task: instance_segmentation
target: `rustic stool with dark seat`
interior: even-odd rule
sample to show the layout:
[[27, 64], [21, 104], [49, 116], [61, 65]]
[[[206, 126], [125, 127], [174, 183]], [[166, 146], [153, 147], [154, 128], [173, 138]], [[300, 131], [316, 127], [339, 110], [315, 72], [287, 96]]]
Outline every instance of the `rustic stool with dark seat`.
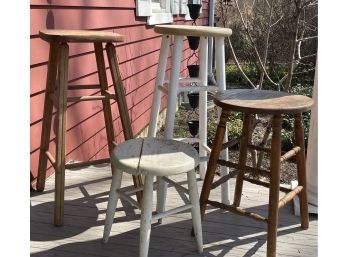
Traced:
[[[129, 114], [125, 98], [124, 90], [116, 56], [114, 42], [123, 42], [124, 36], [112, 32], [79, 30], [43, 30], [38, 33], [40, 38], [50, 43], [50, 49], [49, 56], [43, 117], [38, 170], [37, 189], [39, 192], [44, 190], [47, 165], [47, 160], [50, 161], [55, 170], [55, 199], [54, 224], [58, 226], [63, 225], [64, 201], [65, 168], [76, 167], [76, 164], [65, 164], [65, 144], [66, 122], [67, 102], [73, 102], [95, 100], [101, 100], [103, 104], [103, 109], [109, 152], [111, 152], [116, 144], [115, 139], [112, 114], [111, 110], [110, 99], [115, 99], [117, 102], [124, 135], [126, 140], [133, 138]], [[68, 43], [93, 43], [94, 47], [98, 74], [100, 84], [96, 85], [68, 85], [68, 66], [69, 48]], [[58, 119], [57, 125], [56, 150], [56, 159], [49, 153], [49, 147], [53, 105], [56, 107]], [[72, 97], [67, 96], [68, 89], [74, 90], [79, 89], [100, 89], [101, 95], [76, 96]], [[103, 43], [106, 43], [106, 50], [112, 78], [115, 94], [110, 93], [108, 84], [103, 52]], [[141, 186], [141, 178], [133, 176], [135, 186]], [[80, 166], [92, 164], [92, 162], [77, 163]], [[137, 194], [139, 199], [141, 194]], [[97, 163], [96, 159], [93, 163]]]
[[[268, 226], [267, 241], [267, 256], [272, 257], [276, 256], [276, 243], [278, 220], [278, 210], [290, 201], [297, 195], [299, 195], [300, 202], [301, 224], [302, 228], [307, 229], [309, 225], [306, 184], [305, 152], [304, 137], [302, 121], [302, 112], [310, 110], [313, 105], [313, 100], [309, 97], [282, 92], [265, 90], [260, 90], [237, 89], [218, 92], [214, 97], [214, 103], [218, 106], [222, 108], [222, 112], [216, 133], [200, 198], [201, 214], [203, 220], [207, 204], [235, 213], [266, 222]], [[223, 147], [223, 140], [226, 128], [226, 124], [229, 114], [232, 112], [242, 112], [244, 116], [239, 158], [239, 164], [219, 159], [220, 152]], [[217, 180], [213, 186], [213, 181], [217, 164], [233, 168], [239, 171], [236, 180], [234, 196], [234, 203], [229, 205], [209, 200], [210, 190], [218, 185]], [[243, 183], [245, 179], [256, 184], [266, 186], [270, 188], [269, 194], [268, 217], [264, 217], [256, 213], [251, 213], [239, 207], [241, 199]], [[273, 115], [272, 119], [272, 134], [271, 149], [249, 144], [250, 135], [253, 117], [254, 114], [262, 114]], [[281, 155], [281, 134], [282, 114], [292, 114], [295, 118], [295, 132], [296, 146], [291, 150], [283, 155]], [[295, 155], [296, 155], [298, 183], [298, 186], [292, 190], [286, 188], [280, 187], [280, 164]], [[248, 148], [268, 152], [270, 153], [270, 171], [265, 170], [252, 167], [246, 165]], [[270, 177], [270, 183], [250, 179], [245, 177], [245, 173], [266, 175]], [[287, 192], [287, 194], [279, 200], [279, 190]], [[227, 174], [226, 178], [221, 178], [220, 181], [224, 181], [232, 176]]]

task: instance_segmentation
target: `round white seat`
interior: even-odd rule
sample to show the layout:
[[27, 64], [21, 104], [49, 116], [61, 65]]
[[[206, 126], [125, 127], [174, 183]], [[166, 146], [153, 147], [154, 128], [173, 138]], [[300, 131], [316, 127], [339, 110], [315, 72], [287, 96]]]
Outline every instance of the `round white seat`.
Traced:
[[119, 169], [134, 175], [146, 175], [151, 174], [155, 176], [168, 176], [187, 172], [193, 170], [199, 163], [199, 157], [197, 151], [192, 146], [182, 142], [172, 140], [153, 138], [138, 138], [136, 139], [129, 140], [118, 146], [113, 152], [111, 156], [112, 163]]
[[199, 37], [203, 36], [212, 37], [227, 37], [231, 35], [232, 35], [232, 30], [228, 28], [213, 27], [205, 26], [182, 25], [156, 25], [154, 29], [156, 33], [163, 34], [173, 35], [190, 36], [195, 36]]
[[[115, 147], [111, 155], [111, 161], [116, 170], [113, 174], [105, 221], [103, 238], [104, 242], [108, 241], [115, 215], [118, 198], [122, 198], [141, 210], [139, 257], [148, 257], [148, 255], [151, 227], [151, 219], [157, 219], [160, 224], [163, 217], [186, 210], [191, 209], [191, 213], [196, 240], [198, 250], [201, 254], [203, 250], [203, 244], [199, 201], [195, 169], [199, 163], [199, 156], [196, 150], [191, 145], [170, 139], [146, 138], [139, 138], [129, 140]], [[189, 203], [173, 209], [165, 211], [165, 199], [166, 191], [163, 187], [164, 180], [173, 185], [176, 189], [180, 190], [189, 195]], [[129, 187], [125, 188], [121, 188], [122, 177], [124, 172], [136, 175], [145, 175], [145, 183], [144, 187], [136, 188], [129, 190]], [[181, 173], [187, 173], [188, 189], [185, 188], [166, 177]], [[158, 179], [157, 200], [156, 214], [152, 215], [154, 180], [155, 175]], [[133, 199], [130, 195], [143, 190], [143, 196], [141, 204]]]

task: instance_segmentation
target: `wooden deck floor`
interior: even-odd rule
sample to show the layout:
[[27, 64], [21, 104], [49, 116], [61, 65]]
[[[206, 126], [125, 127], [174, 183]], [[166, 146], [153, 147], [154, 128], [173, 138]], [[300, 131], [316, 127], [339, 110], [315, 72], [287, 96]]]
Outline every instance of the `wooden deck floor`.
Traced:
[[[109, 241], [106, 245], [101, 242], [109, 189], [111, 181], [110, 165], [100, 165], [82, 169], [66, 171], [65, 212], [65, 225], [61, 227], [54, 227], [52, 223], [53, 219], [54, 177], [48, 178], [45, 193], [31, 193], [31, 257], [56, 257], [60, 256], [69, 257], [89, 257], [96, 256], [129, 257], [138, 256], [140, 214], [139, 210], [133, 208], [126, 202], [120, 202]], [[266, 256], [266, 224], [210, 207], [208, 209], [203, 224], [204, 253], [201, 255], [196, 252], [195, 241], [190, 235], [191, 223], [190, 210], [164, 218], [162, 225], [153, 225], [150, 244], [149, 256], [183, 257], [204, 256], [210, 257], [217, 256], [221, 257], [244, 256]], [[302, 230], [300, 226], [299, 217], [294, 216], [292, 204], [289, 204], [280, 211], [277, 247], [278, 256], [317, 256], [317, 237], [318, 225], [317, 216], [310, 216], [310, 226], [308, 230]], [[245, 182], [241, 206], [265, 215], [267, 214], [268, 189]], [[181, 197], [171, 186], [168, 191], [167, 208], [180, 206], [183, 202]], [[220, 188], [212, 190], [212, 199], [220, 200]], [[131, 185], [131, 177], [125, 173], [123, 186]], [[177, 181], [185, 181], [186, 176], [179, 176], [171, 177]], [[198, 181], [199, 193], [203, 181]], [[230, 180], [233, 186], [234, 180]]]

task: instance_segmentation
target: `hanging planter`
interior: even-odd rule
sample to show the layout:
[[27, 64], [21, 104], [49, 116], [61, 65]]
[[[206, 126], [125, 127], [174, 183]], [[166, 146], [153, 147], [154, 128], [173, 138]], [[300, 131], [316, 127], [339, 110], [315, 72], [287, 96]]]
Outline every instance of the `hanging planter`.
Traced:
[[189, 12], [191, 19], [195, 20], [199, 17], [200, 11], [202, 5], [200, 4], [187, 4], [189, 11]]
[[189, 75], [191, 78], [198, 77], [199, 75], [199, 65], [195, 64], [191, 64], [193, 65], [187, 65], [188, 70], [189, 74]]
[[189, 44], [190, 49], [193, 50], [197, 50], [199, 45], [200, 37], [191, 36], [187, 36]]
[[186, 123], [188, 123], [189, 131], [192, 136], [196, 136], [198, 132], [199, 125], [199, 121], [197, 120], [190, 120]]
[[187, 94], [189, 101], [190, 105], [192, 109], [196, 109], [198, 107], [199, 99], [199, 93], [189, 93]]

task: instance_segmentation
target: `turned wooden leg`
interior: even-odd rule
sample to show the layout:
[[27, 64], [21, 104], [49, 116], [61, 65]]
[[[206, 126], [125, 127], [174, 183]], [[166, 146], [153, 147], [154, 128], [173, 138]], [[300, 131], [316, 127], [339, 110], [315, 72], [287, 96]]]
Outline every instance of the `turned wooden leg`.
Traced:
[[63, 225], [64, 221], [64, 198], [65, 176], [65, 145], [66, 123], [67, 99], [68, 66], [69, 47], [66, 43], [62, 43], [59, 47], [60, 51], [59, 50], [58, 77], [58, 106], [57, 110], [58, 120], [58, 126], [56, 138], [56, 162], [55, 185], [55, 200], [54, 219], [54, 223], [57, 227]]
[[281, 129], [282, 119], [280, 115], [275, 115], [273, 119], [272, 131], [273, 131], [271, 146], [271, 151], [270, 184], [269, 196], [268, 219], [268, 223], [267, 246], [267, 257], [276, 257], [276, 241], [277, 237], [278, 215], [278, 210], [280, 179], [280, 168], [281, 146]]
[[196, 239], [198, 252], [201, 253], [203, 252], [203, 244], [202, 231], [201, 220], [199, 204], [198, 188], [197, 187], [196, 175], [195, 170], [192, 170], [187, 173], [188, 184], [189, 196], [190, 201], [192, 205], [191, 212], [193, 227]]
[[250, 132], [252, 124], [253, 118], [251, 114], [244, 114], [243, 125], [241, 142], [240, 143], [240, 149], [238, 166], [239, 166], [238, 170], [238, 174], [236, 180], [235, 190], [234, 195], [234, 203], [232, 203], [236, 206], [239, 206], [240, 204], [242, 194], [243, 180], [245, 171], [244, 170], [243, 166], [246, 166], [248, 146], [250, 136]]
[[226, 129], [226, 123], [230, 113], [230, 111], [224, 110], [222, 110], [214, 141], [208, 163], [207, 170], [204, 180], [202, 189], [200, 197], [200, 203], [201, 215], [202, 221], [204, 216], [206, 207], [206, 201], [208, 200], [215, 173], [217, 165], [217, 161], [219, 158], [220, 153]]
[[117, 206], [119, 195], [117, 191], [121, 186], [123, 172], [120, 170], [115, 170], [112, 177], [112, 182], [110, 191], [109, 196], [106, 214], [104, 229], [103, 238], [103, 242], [105, 243], [108, 241], [114, 218]]
[[[112, 78], [119, 112], [122, 125], [123, 132], [126, 140], [132, 139], [134, 137], [132, 129], [131, 122], [128, 111], [125, 95], [124, 89], [121, 76], [119, 69], [118, 62], [116, 57], [116, 53], [115, 46], [111, 43], [106, 43], [106, 50]], [[135, 187], [139, 187], [143, 185], [142, 181], [141, 176], [133, 176], [133, 182]], [[143, 192], [139, 190], [136, 194], [138, 202], [141, 202]]]
[[140, 233], [139, 256], [142, 257], [147, 257], [148, 255], [149, 244], [150, 240], [151, 228], [152, 210], [153, 190], [153, 175], [146, 175], [145, 180], [144, 194], [143, 196], [141, 208], [141, 212]]
[[308, 203], [307, 196], [307, 189], [306, 174], [305, 151], [304, 134], [302, 120], [302, 114], [296, 114], [295, 117], [295, 131], [296, 145], [302, 149], [296, 154], [297, 166], [297, 170], [298, 184], [303, 187], [303, 188], [299, 195], [300, 205], [301, 225], [303, 229], [308, 229], [309, 225]]
[[58, 54], [58, 45], [55, 43], [51, 43], [50, 46], [47, 75], [46, 84], [46, 88], [44, 104], [43, 113], [40, 148], [38, 169], [38, 173], [36, 189], [39, 192], [43, 191], [45, 186], [46, 173], [47, 165], [47, 158], [46, 153], [49, 149], [50, 134], [51, 128], [52, 115], [53, 107], [53, 102], [49, 95], [54, 93], [57, 76]]

